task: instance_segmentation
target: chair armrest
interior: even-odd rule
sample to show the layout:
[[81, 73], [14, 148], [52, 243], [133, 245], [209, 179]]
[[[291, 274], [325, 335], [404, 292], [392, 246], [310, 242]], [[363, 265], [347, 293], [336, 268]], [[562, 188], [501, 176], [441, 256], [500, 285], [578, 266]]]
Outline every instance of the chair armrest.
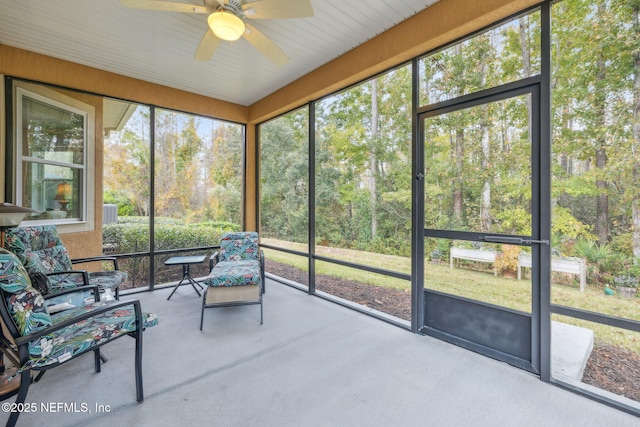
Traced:
[[84, 285], [73, 288], [64, 289], [56, 293], [52, 294], [48, 294], [43, 298], [46, 300], [68, 294], [71, 294], [79, 292], [92, 291], [94, 295], [95, 301], [100, 301], [100, 293], [99, 286], [95, 285]]
[[61, 271], [49, 273], [47, 273], [47, 276], [64, 275], [74, 275], [81, 274], [83, 278], [83, 282], [85, 286], [90, 284], [89, 283], [89, 279], [88, 272], [85, 270], [71, 270], [67, 271]]
[[117, 258], [113, 257], [98, 256], [96, 257], [82, 258], [72, 259], [71, 262], [73, 264], [84, 263], [102, 261], [109, 261], [113, 263], [114, 269], [115, 270], [119, 270]]
[[136, 329], [141, 330], [143, 325], [142, 320], [142, 313], [139, 300], [132, 300], [128, 301], [115, 301], [107, 303], [103, 306], [94, 310], [84, 313], [56, 324], [36, 331], [27, 335], [20, 337], [15, 340], [17, 346], [25, 345], [44, 336], [77, 323], [84, 320], [89, 319], [98, 315], [106, 312], [115, 308], [122, 307], [129, 305], [133, 305], [136, 321]]
[[210, 271], [212, 270], [215, 265], [219, 262], [219, 251], [217, 251], [210, 257], [209, 262]]

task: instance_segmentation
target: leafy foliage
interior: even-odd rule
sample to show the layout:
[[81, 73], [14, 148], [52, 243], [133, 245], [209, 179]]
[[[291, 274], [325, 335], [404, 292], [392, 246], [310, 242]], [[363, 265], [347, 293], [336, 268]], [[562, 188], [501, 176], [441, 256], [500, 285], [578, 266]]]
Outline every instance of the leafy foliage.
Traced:
[[554, 234], [562, 240], [565, 239], [583, 239], [591, 241], [596, 240], [596, 238], [591, 232], [591, 227], [577, 220], [571, 213], [569, 209], [561, 207], [554, 207], [552, 214], [552, 225]]
[[108, 190], [104, 192], [103, 199], [103, 204], [113, 204], [117, 205], [117, 211], [119, 216], [130, 216], [135, 214], [135, 207], [131, 200], [124, 194], [119, 194], [113, 191]]
[[[315, 127], [309, 135], [309, 107], [304, 107], [260, 125], [260, 226], [264, 237], [389, 254], [410, 255], [412, 208], [413, 151], [412, 82], [411, 68], [405, 65], [314, 103]], [[589, 259], [591, 280], [612, 277], [628, 257], [640, 254], [640, 169], [639, 82], [637, 0], [567, 0], [552, 3], [552, 137], [551, 170], [553, 254]], [[533, 161], [549, 141], [535, 129], [535, 92], [429, 115], [423, 124], [425, 176], [424, 180], [425, 228], [530, 235], [537, 205], [532, 198]], [[143, 131], [149, 112], [140, 106], [119, 139], [107, 142], [105, 151], [112, 159], [105, 169], [106, 199], [123, 206], [121, 215], [149, 215], [149, 199], [153, 196], [157, 215], [188, 223], [208, 221], [240, 222], [241, 194], [242, 136], [238, 126], [216, 124], [207, 135], [198, 130], [207, 119], [159, 110], [155, 126], [156, 194], [149, 195], [149, 136]], [[419, 106], [436, 110], [438, 103], [538, 75], [541, 69], [541, 15], [537, 10], [418, 60]], [[185, 244], [176, 230], [159, 230], [160, 245]], [[443, 246], [427, 240], [424, 250], [448, 252], [448, 242]], [[309, 236], [309, 217], [315, 218], [315, 236]], [[315, 212], [308, 210], [312, 181]], [[315, 143], [315, 153], [309, 151], [311, 137]]]
[[496, 258], [495, 267], [500, 273], [515, 273], [518, 267], [519, 263], [518, 261], [521, 250], [519, 246], [511, 245], [502, 245], [502, 250]]
[[592, 280], [596, 282], [603, 283], [608, 281], [622, 268], [625, 258], [623, 255], [613, 250], [611, 246], [607, 244], [601, 245], [594, 240], [578, 239], [574, 248], [576, 256], [585, 258], [591, 267], [589, 273]]
[[617, 286], [636, 288], [640, 287], [640, 269], [638, 268], [635, 269], [631, 268], [626, 270], [621, 274], [613, 278], [613, 283]]
[[149, 191], [151, 167], [150, 163], [149, 112], [147, 107], [137, 106], [122, 132], [112, 132], [105, 140], [105, 201], [118, 204], [120, 216], [136, 215], [141, 216], [149, 215], [150, 197], [154, 198], [155, 215], [175, 218], [191, 224], [204, 221], [224, 221], [240, 223], [241, 212], [242, 158], [242, 127], [238, 125], [172, 111], [156, 109], [155, 134], [155, 193], [150, 196]]
[[[574, 257], [576, 241], [599, 241], [598, 249], [614, 250], [628, 255], [632, 252], [632, 203], [639, 198], [632, 172], [639, 162], [629, 153], [637, 153], [639, 141], [631, 136], [633, 65], [630, 47], [637, 36], [631, 23], [632, 9], [628, 1], [606, 1], [567, 0], [553, 5], [553, 145], [552, 172], [554, 253]], [[315, 242], [324, 245], [409, 255], [411, 215], [411, 77], [409, 68], [404, 66], [315, 103]], [[424, 121], [425, 179], [425, 226], [431, 228], [529, 235], [532, 230], [531, 158], [535, 153], [531, 133], [532, 99], [525, 95], [433, 116]], [[419, 60], [420, 105], [425, 106], [539, 74], [540, 70], [540, 13], [533, 12]], [[307, 242], [308, 154], [308, 112], [306, 107], [261, 125], [261, 227], [269, 236], [296, 242]], [[598, 275], [612, 272], [614, 255], [593, 263]], [[612, 238], [615, 244], [606, 246]]]
[[[226, 222], [206, 222], [195, 224], [186, 224], [182, 221], [171, 218], [156, 218], [154, 226], [154, 239], [157, 250], [176, 248], [183, 248], [213, 246], [219, 243], [222, 234], [231, 231], [239, 231], [240, 225]], [[117, 247], [119, 253], [131, 253], [149, 250], [149, 217], [120, 217], [117, 223], [103, 225], [103, 240]]]

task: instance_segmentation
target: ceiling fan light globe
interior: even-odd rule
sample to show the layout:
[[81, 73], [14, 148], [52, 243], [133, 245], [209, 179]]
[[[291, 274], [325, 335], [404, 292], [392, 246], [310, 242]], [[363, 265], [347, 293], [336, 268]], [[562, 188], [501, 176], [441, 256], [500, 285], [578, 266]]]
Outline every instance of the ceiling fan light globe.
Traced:
[[228, 41], [234, 41], [239, 39], [245, 31], [245, 26], [243, 21], [236, 16], [230, 13], [222, 11], [211, 13], [208, 19], [209, 26], [215, 35], [221, 39]]

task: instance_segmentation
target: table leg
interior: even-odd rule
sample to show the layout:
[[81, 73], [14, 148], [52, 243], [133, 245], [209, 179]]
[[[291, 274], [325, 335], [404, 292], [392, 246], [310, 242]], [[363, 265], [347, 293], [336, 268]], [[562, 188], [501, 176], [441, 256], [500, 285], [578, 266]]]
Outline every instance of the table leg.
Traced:
[[168, 301], [171, 298], [178, 288], [183, 282], [184, 281], [184, 277], [183, 277], [180, 282], [176, 285], [171, 293], [167, 299]]
[[183, 272], [183, 276], [180, 282], [176, 285], [171, 293], [167, 299], [168, 301], [172, 297], [180, 285], [186, 280], [190, 283], [200, 298], [201, 294], [196, 287], [196, 285], [203, 289], [203, 287], [191, 277], [190, 272], [190, 264], [183, 264], [182, 266]]
[[197, 288], [196, 289], [196, 285], [200, 287], [200, 290], [204, 288], [192, 278], [190, 274], [190, 266], [191, 265], [187, 264], [183, 266], [183, 278], [187, 278], [188, 282], [189, 281], [199, 297], [201, 295]]

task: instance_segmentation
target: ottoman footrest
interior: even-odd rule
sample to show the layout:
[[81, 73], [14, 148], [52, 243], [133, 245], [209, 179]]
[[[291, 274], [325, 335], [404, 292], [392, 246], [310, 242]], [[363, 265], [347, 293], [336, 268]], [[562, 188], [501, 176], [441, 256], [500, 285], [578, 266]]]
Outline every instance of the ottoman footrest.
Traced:
[[228, 287], [252, 285], [261, 285], [261, 275], [260, 262], [256, 260], [244, 260], [242, 261], [222, 261], [217, 263], [213, 268], [208, 276], [204, 279], [203, 284], [212, 287]]

